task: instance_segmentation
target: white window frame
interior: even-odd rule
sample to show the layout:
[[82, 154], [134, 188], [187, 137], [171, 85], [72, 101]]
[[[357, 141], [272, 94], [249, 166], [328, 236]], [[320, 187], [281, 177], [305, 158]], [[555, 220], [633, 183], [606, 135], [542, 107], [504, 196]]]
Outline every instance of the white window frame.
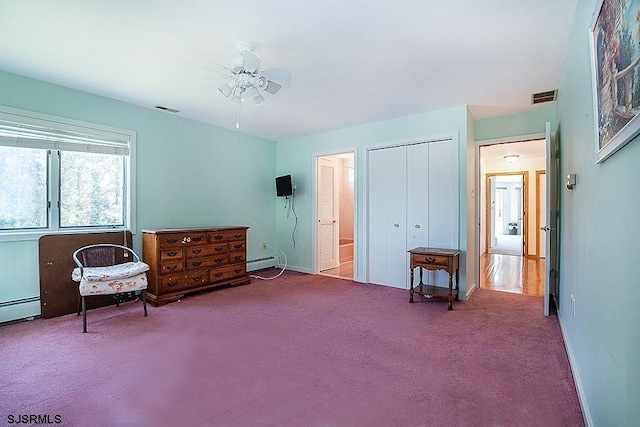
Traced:
[[[68, 133], [91, 135], [95, 136], [98, 142], [75, 140], [66, 141], [64, 136], [58, 139], [54, 138], [48, 138], [40, 140], [32, 140], [9, 136], [0, 136], [0, 146], [17, 146], [47, 149], [54, 151], [76, 151], [117, 154], [125, 155], [125, 192], [124, 196], [125, 210], [124, 226], [102, 227], [68, 227], [60, 228], [58, 219], [59, 209], [52, 208], [58, 204], [59, 160], [50, 155], [48, 177], [48, 200], [52, 207], [48, 213], [48, 225], [47, 229], [27, 230], [0, 230], [0, 242], [28, 240], [37, 240], [43, 235], [59, 233], [88, 233], [118, 230], [130, 230], [134, 235], [136, 231], [136, 132], [128, 130], [45, 114], [22, 110], [4, 106], [0, 106], [0, 121], [5, 120], [32, 126], [45, 127], [53, 133], [59, 132], [62, 136]], [[57, 181], [52, 182], [52, 178]]]

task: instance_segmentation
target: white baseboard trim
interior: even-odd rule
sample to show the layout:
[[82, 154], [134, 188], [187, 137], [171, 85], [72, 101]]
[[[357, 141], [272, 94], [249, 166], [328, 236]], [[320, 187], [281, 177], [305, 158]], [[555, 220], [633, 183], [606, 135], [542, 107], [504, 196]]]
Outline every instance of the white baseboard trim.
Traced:
[[469, 299], [475, 290], [478, 288], [476, 284], [474, 283], [470, 289], [466, 290], [467, 291], [463, 294], [461, 299], [465, 300], [465, 301]]
[[300, 267], [294, 266], [289, 266], [291, 265], [287, 266], [287, 270], [289, 270], [303, 273], [310, 274], [314, 274], [312, 270], [309, 268]]
[[578, 395], [578, 397], [584, 420], [585, 426], [590, 427], [594, 425], [590, 413], [581, 379], [577, 369], [577, 365], [572, 348], [566, 334], [563, 320], [559, 310], [557, 311], [557, 315], [566, 351], [568, 356], [569, 362], [574, 380], [574, 382]]
[[247, 264], [247, 271], [249, 272], [266, 268], [273, 267], [277, 266], [277, 260], [275, 256], [266, 257], [254, 260], [248, 260], [246, 266]]
[[29, 299], [28, 301], [12, 304], [4, 303], [0, 308], [0, 323], [4, 323], [41, 315], [41, 309], [39, 297], [35, 300]]

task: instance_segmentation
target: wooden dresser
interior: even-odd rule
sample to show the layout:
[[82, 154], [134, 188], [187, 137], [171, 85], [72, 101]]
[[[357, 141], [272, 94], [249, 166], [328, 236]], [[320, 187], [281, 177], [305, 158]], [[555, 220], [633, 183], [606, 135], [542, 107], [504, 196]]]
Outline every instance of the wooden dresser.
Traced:
[[222, 227], [154, 230], [142, 230], [143, 261], [149, 264], [147, 296], [149, 302], [155, 306], [178, 300], [188, 293], [224, 285], [248, 284], [250, 280], [246, 268], [246, 236], [248, 227], [228, 226]]

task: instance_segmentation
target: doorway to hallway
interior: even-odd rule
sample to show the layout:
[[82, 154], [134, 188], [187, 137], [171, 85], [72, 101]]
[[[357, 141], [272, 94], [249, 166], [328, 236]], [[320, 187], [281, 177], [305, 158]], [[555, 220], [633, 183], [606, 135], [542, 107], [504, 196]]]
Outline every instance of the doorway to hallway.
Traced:
[[[526, 295], [544, 295], [544, 259], [540, 258], [537, 226], [539, 219], [540, 199], [537, 189], [540, 172], [545, 170], [546, 156], [544, 139], [531, 140], [485, 145], [480, 147], [480, 236], [480, 267], [479, 288], [489, 289]], [[536, 178], [535, 185], [529, 186], [529, 176]]]

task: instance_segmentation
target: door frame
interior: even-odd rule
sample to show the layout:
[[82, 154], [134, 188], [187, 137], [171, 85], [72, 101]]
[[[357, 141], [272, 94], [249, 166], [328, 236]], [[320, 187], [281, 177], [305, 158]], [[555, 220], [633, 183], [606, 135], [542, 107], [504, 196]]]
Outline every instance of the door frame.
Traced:
[[485, 203], [486, 207], [485, 218], [485, 245], [488, 254], [490, 248], [489, 244], [490, 224], [490, 200], [491, 198], [490, 177], [505, 176], [522, 176], [522, 196], [521, 204], [523, 213], [522, 218], [522, 238], [523, 240], [521, 256], [528, 256], [528, 196], [529, 188], [528, 179], [529, 171], [514, 171], [512, 172], [493, 172], [485, 174]]
[[467, 297], [480, 286], [481, 268], [481, 240], [482, 236], [481, 231], [481, 200], [483, 199], [481, 196], [482, 171], [480, 153], [480, 148], [484, 146], [489, 146], [498, 144], [522, 142], [537, 140], [544, 140], [546, 135], [544, 131], [540, 133], [484, 140], [476, 140], [474, 149], [475, 159], [475, 169], [474, 173], [476, 177], [475, 184], [475, 188], [471, 196], [475, 201], [475, 241], [473, 242], [476, 252], [473, 262], [474, 276], [478, 281], [472, 289], [468, 289]]
[[353, 280], [355, 281], [358, 275], [358, 267], [360, 263], [360, 257], [358, 256], [359, 238], [359, 229], [358, 225], [359, 211], [359, 207], [358, 202], [360, 189], [359, 180], [359, 170], [358, 165], [359, 159], [357, 147], [348, 147], [340, 150], [312, 153], [312, 186], [313, 190], [312, 195], [312, 234], [311, 238], [312, 248], [312, 270], [313, 274], [320, 274], [319, 265], [318, 236], [318, 217], [317, 213], [319, 192], [318, 189], [319, 184], [318, 179], [318, 163], [320, 158], [333, 156], [350, 153], [354, 156], [354, 208], [353, 228], [354, 232], [353, 261]]

